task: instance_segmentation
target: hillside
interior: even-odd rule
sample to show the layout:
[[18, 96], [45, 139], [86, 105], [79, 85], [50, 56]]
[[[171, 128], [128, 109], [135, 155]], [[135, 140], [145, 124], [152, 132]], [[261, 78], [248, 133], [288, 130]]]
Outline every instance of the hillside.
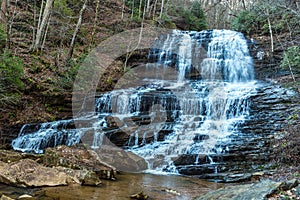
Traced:
[[[35, 43], [42, 13], [43, 9], [46, 5], [44, 1], [11, 1], [3, 0], [1, 7], [6, 15], [1, 16], [0, 44], [3, 54], [3, 63], [9, 63], [5, 67], [13, 69], [11, 74], [16, 73], [21, 67], [20, 76], [11, 75], [12, 79], [9, 87], [4, 85], [1, 89], [1, 95], [0, 143], [10, 140], [23, 124], [50, 121], [72, 117], [72, 108], [71, 101], [73, 82], [81, 63], [93, 48], [111, 36], [124, 31], [143, 26], [167, 28], [174, 28], [188, 30], [201, 30], [209, 28], [231, 28], [230, 22], [232, 18], [216, 23], [218, 16], [212, 17], [213, 9], [223, 9], [222, 4], [215, 6], [209, 5], [200, 5], [188, 2], [175, 1], [164, 6], [160, 1], [153, 3], [147, 8], [144, 2], [144, 13], [140, 4], [129, 1], [125, 4], [120, 0], [85, 1], [87, 7], [83, 9], [84, 2], [73, 0], [54, 0], [52, 11], [43, 30], [44, 34], [40, 46], [35, 47]], [[249, 39], [253, 38], [256, 43], [251, 46], [254, 57], [260, 51], [264, 52], [263, 59], [256, 59], [257, 77], [261, 79], [272, 79], [277, 82], [297, 88], [293, 82], [299, 82], [299, 74], [294, 70], [294, 81], [289, 70], [280, 67], [284, 50], [291, 46], [300, 46], [300, 32], [295, 21], [295, 29], [285, 29], [286, 24], [276, 30], [275, 37], [273, 50], [270, 49], [270, 34], [265, 27], [249, 32], [252, 27], [241, 28], [237, 26], [236, 29], [245, 33]], [[114, 83], [125, 73], [124, 66], [126, 55], [115, 61], [101, 81], [98, 91], [103, 92], [113, 89]], [[138, 62], [145, 62], [147, 56], [146, 52], [134, 52], [128, 60], [128, 70]], [[70, 59], [68, 57], [71, 49], [73, 51], [71, 40], [76, 35], [74, 51]], [[7, 76], [5, 69], [0, 76]], [[238, 6], [234, 12], [239, 13]], [[78, 24], [78, 34], [75, 34]], [[4, 4], [9, 1], [9, 5]], [[81, 18], [83, 22], [79, 24]]]

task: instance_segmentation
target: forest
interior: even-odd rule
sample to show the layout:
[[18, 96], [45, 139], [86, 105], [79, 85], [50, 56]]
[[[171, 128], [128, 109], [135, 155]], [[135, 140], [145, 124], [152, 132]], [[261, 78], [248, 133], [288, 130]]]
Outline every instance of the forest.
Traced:
[[[183, 0], [173, 1], [160, 0], [107, 1], [74, 1], [60, 0], [44, 1], [2, 0], [1, 7], [0, 45], [1, 49], [1, 105], [2, 117], [10, 122], [22, 120], [29, 121], [41, 121], [51, 119], [53, 111], [60, 108], [53, 108], [45, 98], [56, 94], [70, 91], [78, 67], [89, 51], [102, 41], [113, 35], [126, 30], [143, 26], [156, 26], [165, 28], [200, 31], [207, 29], [233, 29], [244, 33], [250, 38], [264, 42], [267, 49], [266, 56], [277, 65], [289, 71], [292, 78], [288, 83], [293, 87], [299, 87], [297, 81], [300, 60], [299, 55], [299, 2], [286, 0], [266, 1], [245, 1], [241, 0], [231, 1], [220, 0], [212, 1], [193, 1]], [[19, 112], [24, 109], [34, 103], [43, 104], [38, 106], [43, 112], [38, 111], [34, 114], [32, 119], [26, 119]], [[19, 111], [13, 111], [17, 106]], [[32, 105], [31, 108], [38, 107]], [[27, 101], [29, 105], [25, 105]]]
[[[149, 28], [160, 28], [166, 30], [200, 31], [219, 30], [231, 30], [243, 33], [248, 42], [251, 55], [254, 59], [256, 75], [257, 79], [280, 85], [287, 90], [294, 92], [292, 97], [283, 104], [298, 104], [293, 112], [279, 110], [285, 114], [290, 114], [284, 120], [284, 135], [271, 141], [270, 145], [278, 148], [270, 148], [272, 154], [271, 158], [284, 176], [292, 172], [299, 180], [300, 124], [299, 102], [300, 84], [300, 2], [296, 0], [142, 0], [1, 0], [0, 21], [0, 137], [0, 147], [4, 149], [11, 149], [9, 143], [17, 136], [19, 131], [24, 124], [48, 122], [72, 118], [72, 95], [74, 83], [79, 69], [92, 52], [102, 43], [116, 35], [131, 30], [141, 30]], [[108, 68], [100, 79], [97, 90], [99, 94], [112, 91], [117, 83], [125, 75], [131, 72], [138, 64], [147, 62], [149, 49], [139, 50], [133, 47], [130, 52], [117, 58]], [[130, 49], [130, 41], [124, 42], [124, 48]], [[257, 112], [264, 112], [258, 109]]]

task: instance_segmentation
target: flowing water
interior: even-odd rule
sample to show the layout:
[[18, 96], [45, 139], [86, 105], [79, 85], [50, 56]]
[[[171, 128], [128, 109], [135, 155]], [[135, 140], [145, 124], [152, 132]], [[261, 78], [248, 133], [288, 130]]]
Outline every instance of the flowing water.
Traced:
[[[227, 30], [217, 30], [197, 32], [191, 32], [174, 30], [172, 33], [162, 36], [153, 46], [149, 54], [149, 63], [142, 69], [146, 72], [138, 87], [115, 90], [97, 97], [95, 108], [97, 116], [87, 116], [76, 120], [82, 122], [80, 127], [76, 127], [73, 120], [67, 120], [34, 125], [23, 126], [18, 138], [12, 142], [14, 149], [24, 151], [32, 151], [41, 154], [45, 148], [62, 144], [71, 145], [85, 140], [87, 133], [93, 133], [93, 138], [88, 140], [92, 148], [96, 148], [107, 142], [110, 134], [122, 132], [128, 135], [122, 143], [117, 145], [127, 151], [131, 151], [145, 159], [148, 164], [148, 171], [154, 173], [185, 173], [179, 170], [178, 166], [199, 166], [208, 165], [213, 166], [214, 173], [218, 173], [218, 162], [213, 155], [225, 154], [230, 151], [233, 136], [238, 137], [240, 133], [239, 127], [249, 116], [250, 97], [256, 93], [253, 65], [245, 38], [241, 33]], [[110, 124], [109, 117], [113, 117], [115, 125]], [[183, 156], [188, 156], [190, 161], [179, 159]]]

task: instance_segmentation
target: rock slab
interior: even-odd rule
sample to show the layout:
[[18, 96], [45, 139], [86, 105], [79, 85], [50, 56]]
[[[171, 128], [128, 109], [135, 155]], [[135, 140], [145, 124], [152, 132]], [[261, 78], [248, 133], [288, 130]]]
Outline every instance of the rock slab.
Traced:
[[22, 187], [33, 187], [52, 186], [67, 185], [69, 180], [69, 176], [64, 173], [58, 171], [57, 169], [45, 167], [30, 159], [24, 159], [19, 161], [8, 164], [1, 162], [0, 165], [0, 182], [5, 184], [17, 186]]
[[199, 200], [213, 200], [217, 199], [228, 200], [250, 200], [248, 199], [262, 200], [266, 199], [268, 195], [272, 194], [283, 184], [280, 182], [276, 182], [269, 180], [266, 180], [256, 183], [241, 185], [225, 187], [215, 191], [210, 192], [196, 199]]

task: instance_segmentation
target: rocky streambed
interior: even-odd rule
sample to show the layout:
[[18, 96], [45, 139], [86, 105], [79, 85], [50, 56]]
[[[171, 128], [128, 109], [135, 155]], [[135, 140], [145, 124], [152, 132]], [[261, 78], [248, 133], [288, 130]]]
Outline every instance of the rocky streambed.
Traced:
[[[127, 173], [121, 172], [115, 167], [104, 161], [105, 160], [109, 162], [104, 151], [102, 153], [91, 150], [82, 145], [78, 145], [74, 147], [60, 146], [53, 148], [48, 148], [43, 155], [24, 153], [6, 150], [0, 150], [0, 200], [21, 199], [39, 200], [64, 199], [96, 199], [107, 200], [114, 199], [118, 200], [135, 199], [176, 199], [180, 200], [199, 199], [278, 199], [286, 198], [295, 199], [300, 199], [300, 186], [298, 180], [282, 181], [277, 182], [266, 179], [267, 175], [271, 175], [271, 172], [257, 172], [250, 175], [250, 182], [244, 183], [229, 183], [225, 184], [205, 181], [195, 177], [172, 175], [159, 175], [140, 173]], [[115, 149], [115, 157], [119, 157], [119, 165], [127, 166], [129, 168], [136, 167], [136, 169], [142, 170], [145, 164], [142, 159], [137, 156], [127, 155], [125, 151], [119, 152]]]

